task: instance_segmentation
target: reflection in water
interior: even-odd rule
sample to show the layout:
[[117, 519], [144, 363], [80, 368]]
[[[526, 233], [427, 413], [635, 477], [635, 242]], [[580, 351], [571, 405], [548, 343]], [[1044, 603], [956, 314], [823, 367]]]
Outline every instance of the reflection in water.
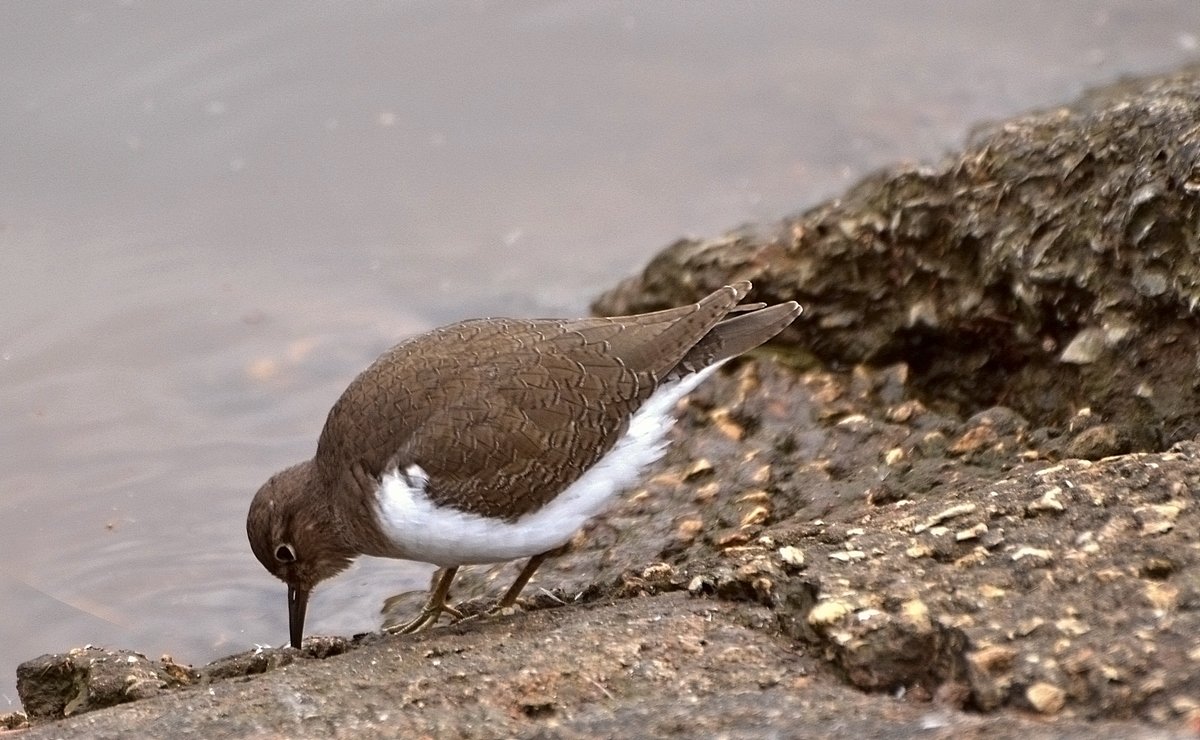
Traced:
[[[337, 4], [221, 1], [212, 3], [6, 4], [0, 7], [0, 126], [0, 442], [0, 532], [5, 564], [0, 593], [0, 712], [16, 701], [11, 670], [20, 660], [92, 641], [200, 662], [252, 645], [285, 641], [283, 586], [263, 574], [249, 552], [242, 527], [250, 496], [270, 472], [310, 455], [326, 411], [353, 374], [401, 336], [469, 315], [580, 315], [590, 298], [682, 233], [713, 234], [744, 221], [773, 219], [839, 191], [862, 173], [896, 159], [934, 158], [961, 139], [969, 123], [1073, 97], [1083, 85], [1183, 62], [1194, 54], [1200, 7], [1191, 2], [1003, 3], [789, 3], [596, 6], [590, 3]], [[383, 596], [426, 584], [427, 569], [369, 562], [317, 594], [315, 632], [368, 630]]]

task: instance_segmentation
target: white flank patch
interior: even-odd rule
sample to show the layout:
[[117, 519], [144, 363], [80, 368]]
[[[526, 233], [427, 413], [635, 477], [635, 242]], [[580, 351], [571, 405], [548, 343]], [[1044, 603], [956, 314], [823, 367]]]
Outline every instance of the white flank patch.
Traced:
[[429, 476], [417, 465], [410, 465], [405, 471], [393, 470], [384, 475], [376, 492], [380, 527], [393, 544], [396, 551], [385, 555], [432, 563], [444, 567], [505, 561], [537, 555], [565, 544], [589, 519], [602, 511], [611, 497], [636, 481], [644, 469], [663, 455], [667, 446], [666, 434], [674, 423], [673, 410], [678, 401], [714, 371], [720, 363], [658, 388], [632, 418], [627, 432], [594, 466], [545, 506], [514, 521], [497, 520], [447, 507], [437, 508], [425, 494]]

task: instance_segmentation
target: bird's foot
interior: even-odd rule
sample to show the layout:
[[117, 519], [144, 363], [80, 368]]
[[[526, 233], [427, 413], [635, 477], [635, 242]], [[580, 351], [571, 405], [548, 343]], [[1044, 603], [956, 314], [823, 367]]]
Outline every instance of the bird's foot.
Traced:
[[454, 623], [464, 619], [462, 612], [447, 604], [435, 604], [431, 602], [426, 604], [414, 619], [399, 625], [385, 625], [383, 631], [389, 634], [412, 634], [429, 628], [435, 625], [443, 614], [449, 615]]
[[450, 567], [442, 570], [434, 588], [420, 613], [413, 619], [408, 622], [397, 625], [384, 625], [383, 631], [389, 634], [411, 634], [433, 626], [444, 612], [457, 621], [463, 618], [462, 612], [446, 604], [450, 586], [456, 574], [457, 567]]

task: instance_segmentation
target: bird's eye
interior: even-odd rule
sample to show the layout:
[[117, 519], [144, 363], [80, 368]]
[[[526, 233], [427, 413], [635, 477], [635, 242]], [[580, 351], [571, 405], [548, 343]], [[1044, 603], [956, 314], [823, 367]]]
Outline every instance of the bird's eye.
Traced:
[[294, 548], [289, 544], [282, 544], [277, 547], [274, 554], [276, 559], [281, 562], [286, 563], [294, 562], [297, 558]]

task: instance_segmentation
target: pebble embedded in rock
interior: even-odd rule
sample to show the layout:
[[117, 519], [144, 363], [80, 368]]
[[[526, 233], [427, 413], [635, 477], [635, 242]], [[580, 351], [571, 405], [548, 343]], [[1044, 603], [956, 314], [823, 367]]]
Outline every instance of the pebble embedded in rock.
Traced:
[[806, 564], [805, 553], [801, 549], [794, 546], [786, 546], [779, 549], [778, 554], [785, 565], [796, 570], [803, 569]]
[[850, 605], [840, 601], [822, 601], [815, 605], [808, 614], [807, 620], [810, 625], [817, 626], [830, 626], [836, 624], [854, 610]]
[[1025, 694], [1031, 706], [1040, 713], [1049, 715], [1056, 714], [1062, 710], [1065, 705], [1066, 695], [1061, 688], [1045, 682], [1037, 682], [1027, 688]]

